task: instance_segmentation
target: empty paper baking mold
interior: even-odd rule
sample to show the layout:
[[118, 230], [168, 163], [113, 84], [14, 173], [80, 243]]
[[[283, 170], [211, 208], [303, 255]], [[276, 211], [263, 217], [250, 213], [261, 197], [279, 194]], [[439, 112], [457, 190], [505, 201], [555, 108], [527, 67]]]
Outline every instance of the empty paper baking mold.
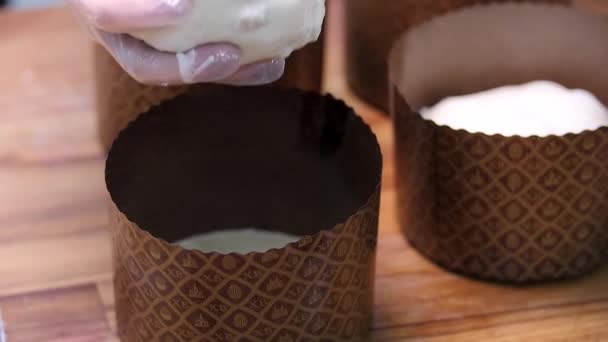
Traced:
[[[269, 87], [237, 88], [215, 86], [190, 92], [163, 103], [140, 116], [119, 135], [109, 153], [106, 170], [106, 180], [112, 199], [111, 222], [114, 244], [115, 289], [118, 332], [123, 341], [320, 341], [350, 341], [365, 338], [371, 321], [382, 158], [377, 141], [367, 125], [346, 105], [330, 96]], [[172, 243], [196, 234], [251, 226], [303, 237], [281, 248], [244, 254], [189, 250]]]

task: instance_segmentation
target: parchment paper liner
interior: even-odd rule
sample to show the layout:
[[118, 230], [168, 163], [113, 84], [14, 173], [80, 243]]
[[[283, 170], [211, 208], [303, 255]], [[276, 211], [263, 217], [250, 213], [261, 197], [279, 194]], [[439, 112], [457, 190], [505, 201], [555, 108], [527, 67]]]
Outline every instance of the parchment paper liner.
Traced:
[[400, 219], [404, 232], [414, 247], [435, 262], [453, 271], [484, 279], [519, 283], [543, 281], [582, 275], [606, 263], [608, 251], [608, 127], [564, 136], [532, 137], [528, 138], [493, 136], [453, 129], [424, 120], [414, 111], [450, 95], [460, 95], [508, 84], [518, 84], [540, 79], [552, 80], [570, 87], [587, 89], [608, 104], [608, 70], [604, 67], [608, 56], [608, 21], [559, 6], [523, 4], [481, 6], [446, 15], [412, 31], [397, 43], [391, 54], [392, 108], [395, 124]]
[[[201, 88], [206, 86], [198, 85], [166, 87], [142, 85], [129, 76], [102, 47], [95, 45], [94, 49], [96, 80], [97, 85], [98, 131], [99, 137], [103, 147], [107, 150], [118, 133], [140, 114], [163, 101], [174, 97], [185, 92], [191, 88]], [[323, 71], [324, 41], [324, 32], [319, 40], [293, 53], [287, 60], [284, 76], [271, 86], [293, 87], [309, 91], [321, 91]]]
[[[371, 104], [388, 111], [388, 95], [387, 60], [390, 49], [400, 35], [411, 28], [423, 23], [436, 16], [468, 6], [498, 2], [505, 2], [510, 0], [345, 0], [346, 9], [347, 59], [347, 78], [352, 89], [365, 100]], [[535, 2], [561, 3], [566, 4], [571, 0], [531, 0]]]
[[[347, 341], [363, 339], [371, 322], [381, 168], [381, 154], [375, 137], [367, 125], [340, 101], [313, 93], [265, 88], [238, 88], [210, 87], [198, 93], [194, 91], [164, 103], [139, 118], [120, 134], [109, 154], [105, 178], [115, 204], [111, 205], [111, 223], [114, 239], [115, 287], [118, 330], [123, 341]], [[199, 232], [203, 228], [255, 227], [270, 229], [282, 226], [287, 233], [306, 237], [286, 247], [262, 253], [224, 255], [187, 250], [168, 243]], [[194, 214], [178, 208], [201, 204]]]

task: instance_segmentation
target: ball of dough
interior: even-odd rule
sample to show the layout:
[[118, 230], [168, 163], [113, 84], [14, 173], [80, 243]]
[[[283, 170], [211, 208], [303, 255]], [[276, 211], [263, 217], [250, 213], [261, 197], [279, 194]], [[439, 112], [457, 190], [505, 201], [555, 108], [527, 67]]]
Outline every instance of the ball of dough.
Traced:
[[570, 133], [580, 133], [586, 130], [595, 130], [608, 125], [608, 109], [590, 92], [580, 89], [569, 89], [559, 84], [549, 81], [536, 81], [525, 84], [505, 86], [473, 94], [446, 98], [431, 108], [422, 108], [421, 115], [425, 118], [434, 122], [439, 125], [445, 125], [455, 129], [463, 129], [471, 132], [509, 136], [517, 135], [526, 137], [535, 136], [564, 135]]
[[134, 31], [128, 33], [161, 51], [172, 52], [184, 52], [202, 44], [223, 42], [235, 44], [242, 49], [241, 65], [272, 58], [286, 58], [295, 50], [317, 40], [320, 34], [325, 13], [325, 0], [194, 0], [194, 8], [178, 25], [174, 26]]

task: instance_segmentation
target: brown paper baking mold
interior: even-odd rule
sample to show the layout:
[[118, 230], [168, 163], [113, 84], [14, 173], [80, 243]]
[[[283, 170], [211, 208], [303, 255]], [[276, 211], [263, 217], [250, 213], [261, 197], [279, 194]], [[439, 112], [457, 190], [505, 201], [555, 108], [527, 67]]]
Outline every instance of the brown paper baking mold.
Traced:
[[[512, 0], [345, 0], [347, 42], [347, 78], [352, 89], [365, 100], [371, 104], [388, 111], [388, 94], [387, 61], [390, 49], [399, 36], [411, 28], [415, 27], [437, 16], [468, 6], [498, 2], [514, 1]], [[534, 0], [538, 2], [568, 4], [571, 0]]]
[[[492, 135], [456, 130], [424, 120], [416, 111], [448, 96], [466, 94], [508, 84], [518, 84], [540, 79], [552, 80], [573, 88], [586, 88], [608, 104], [608, 71], [604, 66], [608, 56], [608, 45], [602, 43], [608, 35], [608, 22], [561, 6], [522, 4], [481, 6], [452, 13], [417, 28], [401, 38], [391, 53], [392, 111], [395, 120], [396, 156], [398, 175], [399, 212], [402, 229], [413, 246], [433, 261], [450, 270], [481, 279], [518, 283], [546, 281], [583, 275], [608, 262], [608, 127], [565, 136], [527, 137]], [[504, 34], [516, 21], [519, 27]]]
[[[376, 139], [367, 125], [340, 101], [312, 93], [262, 87], [250, 88], [211, 87], [199, 93], [191, 92], [164, 103], [138, 118], [117, 138], [109, 154], [106, 171], [106, 180], [114, 202], [111, 211], [114, 252], [116, 309], [119, 335], [123, 341], [355, 341], [365, 337], [371, 320], [382, 157]], [[208, 253], [187, 250], [169, 243], [211, 227], [230, 228], [241, 227], [276, 228], [304, 238], [283, 248], [248, 255]], [[197, 205], [202, 209], [182, 209]]]
[[[154, 106], [165, 100], [170, 99], [191, 89], [205, 87], [201, 85], [164, 87], [144, 85], [136, 81], [127, 74], [102, 47], [95, 45], [94, 50], [98, 116], [98, 134], [102, 145], [107, 150], [119, 132], [126, 127], [128, 123]], [[294, 52], [287, 60], [284, 76], [271, 86], [293, 87], [309, 91], [321, 91], [323, 72], [324, 42], [324, 32], [318, 41]]]

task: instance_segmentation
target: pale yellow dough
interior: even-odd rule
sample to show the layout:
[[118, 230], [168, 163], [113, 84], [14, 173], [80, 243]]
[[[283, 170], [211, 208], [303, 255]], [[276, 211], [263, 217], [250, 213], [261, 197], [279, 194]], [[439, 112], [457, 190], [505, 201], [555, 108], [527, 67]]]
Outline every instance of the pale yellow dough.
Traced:
[[197, 46], [209, 43], [227, 42], [239, 46], [242, 51], [241, 65], [268, 59], [288, 57], [292, 52], [319, 38], [325, 14], [325, 0], [194, 0], [194, 9], [179, 25], [128, 32], [133, 36], [142, 40], [158, 50], [183, 53]]

